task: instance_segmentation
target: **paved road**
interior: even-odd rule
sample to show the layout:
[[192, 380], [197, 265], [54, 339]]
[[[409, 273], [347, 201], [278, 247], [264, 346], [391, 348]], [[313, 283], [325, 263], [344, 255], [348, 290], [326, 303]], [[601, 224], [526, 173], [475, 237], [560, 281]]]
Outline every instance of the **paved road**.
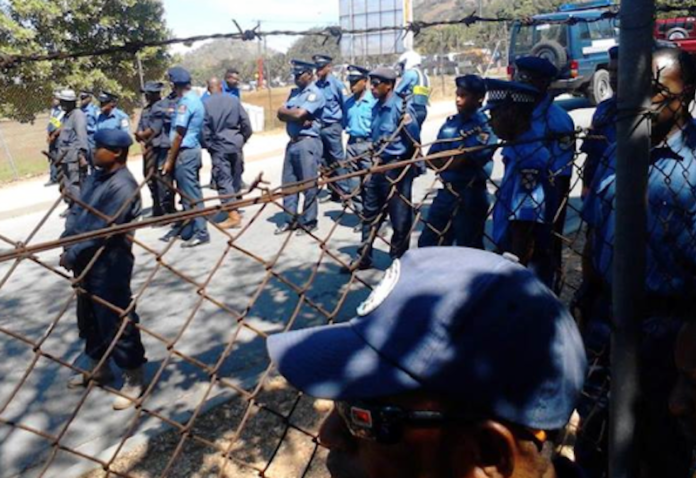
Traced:
[[[306, 237], [292, 237], [283, 253], [277, 257], [283, 239], [271, 233], [282, 216], [278, 206], [247, 208], [245, 218], [258, 217], [235, 243], [241, 250], [226, 248], [227, 237], [213, 229], [211, 245], [187, 252], [176, 245], [162, 255], [162, 261], [175, 267], [199, 283], [209, 280], [205, 293], [240, 314], [246, 313], [246, 324], [269, 334], [281, 330], [296, 308], [301, 308], [294, 327], [323, 323], [325, 319], [300, 298], [287, 282], [303, 288], [312, 278], [313, 268], [321, 262], [305, 297], [328, 312], [336, 310], [345, 293], [346, 297], [336, 320], [347, 320], [367, 293], [364, 287], [337, 273], [340, 265], [324, 255], [315, 241]], [[158, 265], [154, 255], [137, 247], [133, 290], [140, 295], [137, 308], [144, 324], [159, 336], [172, 341], [184, 329], [174, 345], [175, 350], [210, 365], [217, 363], [227, 345], [236, 337], [231, 355], [222, 362], [221, 375], [250, 391], [268, 364], [262, 339], [248, 329], [239, 329], [236, 317], [205, 300], [200, 306], [196, 288]], [[41, 357], [1, 417], [53, 436], [62, 435], [62, 444], [93, 456], [117, 444], [128, 432], [136, 413], [132, 411], [113, 413], [110, 408], [110, 395], [98, 389], [90, 393], [69, 427], [64, 427], [82, 398], [80, 393], [68, 392], [64, 384], [71, 372], [50, 360]], [[0, 325], [33, 341], [45, 338], [41, 351], [71, 363], [80, 356], [70, 282], [31, 262], [22, 261], [0, 290]], [[148, 334], [143, 338], [148, 354], [147, 375], [151, 377], [162, 367], [163, 373], [145, 407], [176, 420], [184, 420], [197, 404], [214, 396], [223, 397], [231, 392], [216, 388], [206, 397], [207, 374], [179, 357], [170, 357], [163, 343]], [[57, 195], [57, 190], [40, 186], [45, 178], [0, 189], [0, 234], [17, 241], [26, 241]], [[38, 475], [50, 451], [50, 443], [35, 434], [0, 425], [0, 477]], [[2, 333], [0, 337], [0, 412], [30, 367], [35, 354], [31, 347]], [[351, 231], [357, 220], [351, 215], [344, 216], [334, 203], [320, 206], [320, 238], [329, 237], [325, 246], [346, 260], [355, 252], [359, 237]], [[279, 184], [285, 135], [256, 136], [247, 149], [247, 182], [261, 171], [274, 186]], [[73, 476], [79, 471], [79, 458], [63, 451], [58, 453], [45, 476]], [[424, 141], [432, 141], [445, 116], [454, 112], [451, 103], [434, 104], [423, 132]], [[57, 216], [61, 205], [30, 240], [32, 245], [59, 237], [63, 223]], [[165, 429], [161, 421], [143, 416], [138, 422], [131, 445]], [[163, 229], [143, 229], [136, 237], [159, 255], [167, 246], [157, 240]], [[420, 202], [432, 186], [433, 177], [430, 173], [415, 182], [415, 198]], [[272, 278], [259, 289], [268, 272], [253, 256], [276, 262], [273, 270], [283, 278]], [[384, 244], [377, 246], [376, 265], [382, 270], [390, 264]], [[577, 125], [587, 126], [592, 111], [586, 109], [573, 112]], [[57, 268], [59, 251], [49, 251], [38, 256], [45, 263]], [[379, 270], [360, 274], [370, 284], [379, 279]], [[0, 262], [0, 279], [8, 274], [11, 264]], [[65, 307], [67, 311], [53, 328], [48, 327]], [[498, 157], [494, 177], [499, 178], [503, 170]], [[136, 161], [130, 165], [137, 175], [142, 166]], [[222, 265], [212, 277], [208, 274], [219, 261]], [[154, 273], [154, 280], [144, 291], [143, 284]], [[206, 181], [210, 174], [207, 167], [202, 175]], [[101, 454], [107, 459], [113, 450]]]

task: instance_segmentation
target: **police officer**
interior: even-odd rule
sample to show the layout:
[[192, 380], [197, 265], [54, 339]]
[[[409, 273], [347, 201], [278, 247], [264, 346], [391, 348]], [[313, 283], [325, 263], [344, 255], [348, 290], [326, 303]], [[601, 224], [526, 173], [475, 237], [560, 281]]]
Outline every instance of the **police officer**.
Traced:
[[93, 166], [92, 156], [95, 148], [94, 136], [96, 132], [98, 118], [100, 114], [100, 110], [93, 102], [93, 95], [91, 91], [80, 91], [80, 107], [85, 114], [87, 122], [87, 131], [90, 148], [88, 159], [92, 168]]
[[119, 129], [130, 134], [130, 122], [127, 114], [117, 107], [118, 97], [117, 95], [107, 92], [103, 92], [99, 95], [98, 99], [100, 103], [100, 113], [97, 119], [97, 130], [106, 129]]
[[[201, 138], [205, 114], [204, 106], [197, 94], [191, 88], [191, 74], [185, 69], [179, 66], [171, 68], [168, 72], [169, 80], [173, 85], [178, 100], [170, 134], [171, 145], [167, 159], [162, 169], [165, 175], [173, 173], [179, 190], [182, 196], [181, 200], [184, 210], [199, 209], [203, 207], [203, 198], [199, 175], [202, 164]], [[195, 247], [210, 242], [206, 221], [205, 217], [199, 216], [192, 220], [184, 227], [176, 224], [161, 240], [167, 243], [180, 235], [186, 240], [181, 247]]]
[[562, 250], [564, 229], [575, 156], [575, 147], [574, 124], [570, 115], [553, 101], [553, 97], [549, 93], [549, 88], [558, 75], [558, 69], [550, 62], [543, 58], [532, 56], [518, 58], [515, 63], [516, 68], [515, 77], [516, 81], [529, 84], [538, 90], [540, 94], [533, 117], [534, 125], [541, 137], [555, 138], [545, 141], [545, 146], [552, 155], [553, 163], [551, 170], [553, 183], [557, 191], [558, 200], [557, 204], [558, 210], [554, 224], [553, 251], [553, 257], [555, 270], [554, 291], [559, 292], [563, 284]]
[[[77, 308], [80, 337], [85, 340], [85, 352], [89, 360], [87, 372], [78, 374], [69, 381], [68, 387], [86, 387], [91, 379], [101, 384], [108, 384], [112, 379], [108, 358], [113, 358], [116, 364], [123, 372], [124, 385], [121, 391], [126, 397], [117, 396], [112, 407], [118, 411], [130, 407], [143, 392], [143, 365], [147, 360], [137, 325], [139, 318], [134, 309], [130, 309], [127, 318], [121, 318], [121, 313], [95, 299], [100, 299], [121, 310], [128, 310], [132, 301], [130, 284], [133, 270], [132, 233], [123, 233], [103, 238], [87, 240], [65, 247], [59, 263], [82, 279], [79, 285], [86, 292], [79, 294]], [[95, 133], [95, 173], [87, 178], [80, 197], [85, 206], [79, 205], [71, 209], [62, 238], [107, 228], [111, 225], [130, 223], [139, 217], [141, 205], [138, 184], [126, 166], [129, 146], [133, 143], [130, 136], [123, 131], [105, 129]], [[106, 361], [97, 369], [97, 365], [104, 357], [119, 331], [120, 335]], [[128, 320], [122, 331], [122, 320]]]
[[593, 116], [589, 135], [599, 138], [586, 138], [582, 145], [581, 151], [587, 154], [583, 168], [583, 199], [587, 194], [591, 186], [595, 173], [600, 165], [601, 161], [610, 145], [616, 142], [616, 125], [618, 112], [617, 103], [618, 79], [618, 45], [609, 50], [610, 61], [608, 67], [611, 85], [614, 95], [598, 105]]
[[[318, 179], [318, 170], [323, 151], [322, 142], [320, 138], [321, 124], [325, 102], [324, 96], [313, 82], [314, 63], [297, 60], [291, 60], [296, 87], [291, 92], [287, 101], [278, 111], [277, 116], [279, 120], [286, 123], [286, 128], [290, 141], [285, 152], [282, 179], [282, 185], [314, 179]], [[318, 189], [314, 186], [304, 190], [304, 201], [302, 214], [298, 215], [299, 194], [285, 195], [283, 204], [287, 215], [285, 222], [275, 230], [275, 235], [298, 229], [298, 234], [315, 231], [318, 227], [317, 222], [318, 209], [317, 198]]]
[[416, 119], [421, 128], [427, 117], [427, 108], [431, 92], [430, 87], [430, 80], [420, 67], [423, 58], [416, 51], [410, 50], [403, 53], [399, 59], [398, 63], [402, 72], [402, 76], [394, 92], [407, 101], [412, 103], [417, 115]]
[[434, 247], [409, 251], [392, 266], [350, 322], [271, 335], [267, 341], [268, 355], [286, 380], [307, 395], [334, 401], [334, 407], [321, 426], [318, 439], [330, 451], [326, 463], [332, 477], [378, 477], [403, 478], [444, 477], [575, 478], [582, 475], [567, 459], [554, 459], [554, 437], [567, 425], [581, 391], [587, 363], [579, 331], [567, 309], [529, 270], [497, 254], [468, 248]]
[[[347, 154], [349, 166], [352, 172], [367, 171], [372, 166], [371, 153], [371, 134], [372, 110], [376, 102], [368, 85], [369, 69], [354, 65], [348, 65], [348, 79], [352, 95], [347, 98], [344, 107], [345, 112], [343, 121], [345, 130], [349, 137], [347, 145]], [[355, 227], [355, 232], [360, 232], [362, 227], [364, 196], [364, 189], [363, 184], [368, 176], [362, 176], [349, 181], [354, 208], [362, 223]]]
[[56, 92], [52, 101], [52, 106], [50, 112], [47, 128], [48, 157], [49, 161], [50, 171], [49, 181], [44, 186], [51, 186], [59, 183], [59, 174], [61, 167], [57, 162], [59, 158], [57, 147], [57, 141], [65, 112], [60, 105], [60, 101], [57, 97], [58, 92]]
[[[484, 249], [483, 238], [489, 204], [486, 183], [492, 173], [495, 148], [490, 148], [440, 159], [431, 160], [430, 164], [439, 170], [444, 187], [438, 191], [428, 212], [428, 216], [422, 233], [419, 240], [419, 247], [454, 244], [461, 246]], [[485, 81], [477, 75], [466, 75], [455, 78], [457, 115], [449, 117], [438, 133], [437, 141], [430, 147], [429, 155], [465, 148], [479, 148], [497, 143], [497, 139], [488, 124], [488, 118], [481, 110], [486, 91]]]
[[553, 159], [550, 153], [539, 139], [539, 133], [534, 128], [533, 115], [540, 92], [529, 85], [486, 78], [488, 94], [488, 107], [491, 112], [491, 126], [498, 137], [509, 143], [502, 151], [505, 172], [498, 190], [493, 213], [493, 240], [499, 252], [509, 252], [517, 256], [522, 264], [533, 270], [546, 285], [551, 286], [554, 273], [553, 257], [551, 251], [554, 215], [556, 210], [556, 193], [551, 179]]
[[83, 111], [77, 107], [77, 96], [73, 90], [62, 90], [57, 96], [60, 101], [61, 107], [65, 112], [57, 143], [59, 163], [63, 173], [63, 179], [62, 190], [65, 200], [71, 209], [74, 204], [74, 200], [80, 196], [80, 186], [87, 172], [89, 147], [87, 131], [87, 121]]
[[165, 119], [168, 114], [167, 104], [162, 102], [161, 93], [165, 86], [161, 82], [147, 81], [142, 90], [146, 97], [147, 105], [143, 108], [135, 136], [136, 140], [143, 144], [143, 176], [148, 179], [148, 184], [153, 202], [152, 211], [152, 216], [159, 216], [174, 212], [171, 188], [171, 182], [161, 177], [161, 169], [166, 161], [169, 148], [169, 139], [164, 127]]
[[[692, 319], [696, 294], [694, 275], [696, 268], [696, 226], [693, 220], [694, 186], [696, 179], [696, 125], [689, 111], [696, 87], [696, 69], [693, 58], [678, 48], [657, 47], [653, 53], [653, 82], [651, 143], [652, 147], [647, 186], [647, 234], [645, 299], [643, 303], [642, 340], [640, 348], [642, 397], [637, 418], [642, 430], [637, 450], [642, 463], [641, 476], [687, 476], [692, 450], [678, 433], [676, 424], [668, 415], [669, 391], [674, 386], [677, 372], [673, 360], [674, 344], [681, 322]], [[584, 208], [593, 205], [596, 209], [588, 218], [594, 231], [590, 254], [591, 264], [603, 290], [605, 310], [591, 320], [610, 324], [613, 251], [616, 215], [616, 177], [614, 168], [617, 154], [615, 144], [607, 152], [608, 167], [604, 175], [595, 177]], [[604, 350], [608, 353], [609, 333], [604, 337]], [[584, 466], [585, 454], [579, 455]]]
[[[345, 159], [342, 135], [342, 125], [344, 114], [344, 108], [346, 88], [332, 73], [332, 58], [325, 55], [314, 55], [312, 59], [316, 66], [316, 72], [317, 78], [315, 84], [324, 96], [325, 104], [321, 120], [321, 131], [320, 135], [323, 146], [323, 166], [330, 171], [329, 177], [340, 176], [347, 174], [347, 168], [340, 165]], [[322, 202], [330, 200], [337, 202], [343, 199], [351, 193], [350, 181], [341, 180], [332, 184], [329, 188], [331, 192], [330, 196], [322, 198]]]
[[[374, 240], [383, 221], [388, 213], [393, 229], [389, 253], [392, 258], [400, 258], [410, 247], [410, 237], [413, 221], [413, 212], [411, 200], [413, 180], [416, 174], [415, 168], [409, 165], [384, 172], [371, 174], [365, 182], [364, 213], [362, 236], [362, 244], [359, 249], [358, 256], [347, 269], [342, 269], [343, 273], [368, 269], [373, 266], [372, 251]], [[379, 153], [377, 164], [387, 164], [410, 159], [415, 156], [417, 143], [420, 143], [420, 127], [415, 119], [416, 112], [411, 103], [407, 103], [394, 92], [396, 74], [393, 69], [381, 67], [369, 73], [372, 94], [377, 101], [373, 109], [371, 135], [374, 150]]]
[[[221, 203], [226, 204], [235, 200], [241, 189], [241, 185], [235, 182], [236, 171], [241, 170], [241, 155], [244, 146], [252, 134], [251, 125], [247, 114], [237, 96], [224, 94], [220, 82], [211, 82], [209, 86], [211, 95], [204, 101], [205, 113], [203, 136], [206, 146], [211, 155], [213, 171], [213, 180], [221, 197]], [[217, 225], [222, 228], [241, 228], [241, 217], [237, 210], [228, 211], [228, 216], [226, 220]]]

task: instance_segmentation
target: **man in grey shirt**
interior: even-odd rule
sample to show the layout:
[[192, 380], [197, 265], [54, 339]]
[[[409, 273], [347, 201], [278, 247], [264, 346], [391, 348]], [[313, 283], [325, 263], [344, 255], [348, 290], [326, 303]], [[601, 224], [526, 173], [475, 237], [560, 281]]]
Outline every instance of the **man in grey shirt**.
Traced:
[[75, 200], [79, 197], [81, 183], [86, 175], [88, 166], [87, 155], [89, 151], [89, 145], [86, 116], [82, 110], [77, 107], [77, 97], [74, 91], [69, 89], [61, 91], [57, 94], [61, 107], [65, 112], [61, 129], [57, 142], [59, 165], [63, 172], [63, 179], [61, 190], [70, 209], [73, 205]]
[[[216, 78], [212, 78], [208, 83], [208, 89], [211, 95], [205, 99], [204, 104], [206, 111], [203, 130], [204, 143], [211, 155], [213, 171], [213, 180], [221, 197], [221, 203], [226, 204], [236, 199], [241, 189], [240, 181], [235, 181], [235, 178], [241, 178], [241, 163], [243, 146], [253, 134], [248, 116], [237, 97], [224, 94], [220, 81]], [[218, 226], [228, 229], [241, 227], [241, 218], [238, 211], [228, 211], [228, 218]]]

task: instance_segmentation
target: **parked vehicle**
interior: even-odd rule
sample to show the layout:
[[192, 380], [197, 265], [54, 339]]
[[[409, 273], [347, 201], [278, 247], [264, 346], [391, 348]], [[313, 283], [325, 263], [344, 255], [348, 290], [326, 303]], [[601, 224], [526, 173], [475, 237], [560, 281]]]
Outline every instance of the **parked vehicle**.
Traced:
[[680, 17], [669, 19], [658, 19], [655, 23], [654, 35], [656, 39], [670, 41], [675, 43], [683, 49], [693, 54], [696, 54], [696, 17]]

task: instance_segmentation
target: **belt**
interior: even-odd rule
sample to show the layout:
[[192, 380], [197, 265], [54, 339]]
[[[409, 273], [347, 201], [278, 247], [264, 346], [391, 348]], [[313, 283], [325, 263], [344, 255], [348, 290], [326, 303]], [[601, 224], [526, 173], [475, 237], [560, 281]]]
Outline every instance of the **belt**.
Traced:
[[372, 139], [368, 138], [358, 137], [351, 136], [348, 141], [348, 144], [355, 144], [370, 143]]
[[297, 143], [309, 138], [316, 138], [315, 136], [301, 135], [290, 139], [290, 143], [292, 144]]
[[321, 128], [323, 129], [334, 126], [335, 125], [340, 124], [337, 120], [336, 122], [328, 123], [321, 122]]

